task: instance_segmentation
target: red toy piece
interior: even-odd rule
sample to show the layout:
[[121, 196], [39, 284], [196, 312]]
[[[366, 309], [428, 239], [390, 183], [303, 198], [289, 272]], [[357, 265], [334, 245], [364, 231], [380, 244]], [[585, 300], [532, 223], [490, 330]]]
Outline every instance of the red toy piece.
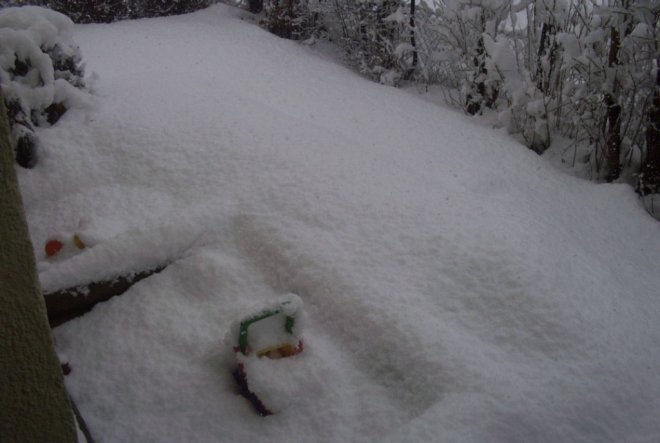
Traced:
[[46, 243], [45, 248], [45, 252], [47, 257], [52, 257], [58, 253], [63, 247], [63, 243], [58, 240], [50, 240]]

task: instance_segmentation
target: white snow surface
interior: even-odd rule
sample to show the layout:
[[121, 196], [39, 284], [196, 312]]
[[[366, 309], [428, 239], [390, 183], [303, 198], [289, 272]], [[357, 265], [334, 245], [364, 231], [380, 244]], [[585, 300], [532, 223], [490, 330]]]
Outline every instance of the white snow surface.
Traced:
[[[74, 27], [74, 39], [81, 47], [97, 106], [70, 110], [55, 127], [38, 129], [44, 146], [38, 166], [19, 174], [44, 289], [55, 290], [167, 262], [171, 265], [85, 315], [55, 329], [56, 346], [73, 367], [66, 383], [97, 442], [559, 442], [652, 442], [660, 435], [660, 225], [646, 214], [628, 185], [597, 185], [563, 174], [503, 133], [405, 91], [372, 83], [309, 47], [271, 36], [240, 10], [218, 5], [187, 16]], [[306, 317], [304, 353], [283, 360], [273, 375], [274, 393], [292, 392], [279, 413], [262, 419], [239, 393], [230, 372], [236, 362], [223, 339], [233, 322], [291, 291], [303, 298]], [[42, 246], [52, 235], [82, 230], [92, 246], [69, 258], [47, 262]], [[298, 360], [305, 363], [295, 370], [286, 370]]]

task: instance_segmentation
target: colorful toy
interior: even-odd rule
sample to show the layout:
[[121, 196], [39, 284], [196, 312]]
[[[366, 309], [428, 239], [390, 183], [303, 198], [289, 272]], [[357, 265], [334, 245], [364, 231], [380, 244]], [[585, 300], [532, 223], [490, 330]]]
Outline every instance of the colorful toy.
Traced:
[[274, 305], [242, 319], [239, 323], [234, 325], [231, 337], [238, 367], [232, 372], [242, 393], [253, 405], [259, 414], [263, 416], [274, 414], [273, 409], [263, 403], [251, 385], [250, 373], [251, 369], [261, 371], [268, 370], [267, 360], [276, 360], [297, 355], [303, 351], [304, 346], [301, 334], [302, 330], [300, 316], [302, 301], [296, 294], [289, 294]]
[[62, 251], [67, 252], [66, 256], [74, 255], [87, 247], [87, 245], [80, 237], [77, 233], [74, 233], [70, 241], [65, 239], [68, 235], [59, 235], [52, 238], [46, 242], [44, 249], [47, 257], [52, 258], [58, 255], [62, 255]]
[[73, 237], [73, 242], [76, 247], [80, 250], [85, 249], [87, 246], [82, 240], [79, 236], [78, 234], [74, 234]]
[[45, 250], [46, 256], [50, 258], [54, 256], [63, 248], [64, 244], [60, 241], [55, 239], [50, 239], [52, 240], [47, 241], [45, 245]]

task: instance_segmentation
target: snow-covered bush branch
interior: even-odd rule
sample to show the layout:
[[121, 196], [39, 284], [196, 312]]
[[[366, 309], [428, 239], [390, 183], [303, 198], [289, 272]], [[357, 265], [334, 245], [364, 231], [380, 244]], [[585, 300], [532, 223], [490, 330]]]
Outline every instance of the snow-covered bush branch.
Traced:
[[44, 6], [62, 13], [66, 15], [76, 23], [107, 23], [119, 20], [182, 14], [195, 11], [206, 7], [215, 2], [215, 0], [92, 0], [88, 1], [80, 0], [5, 0], [0, 2], [0, 8], [7, 6], [15, 6], [28, 5]]
[[412, 68], [416, 63], [416, 52], [413, 46], [414, 38], [410, 31], [411, 23], [410, 14], [399, 0], [271, 0], [264, 2], [250, 2], [249, 8], [254, 12], [259, 12], [263, 8], [266, 12], [266, 18], [261, 22], [267, 29], [281, 37], [296, 39], [324, 37], [340, 46], [344, 52], [346, 59], [362, 73], [376, 81], [389, 84], [396, 84], [405, 76], [410, 76]]
[[84, 100], [83, 93], [78, 90], [84, 87], [84, 70], [79, 49], [72, 40], [72, 21], [64, 15], [51, 10], [34, 6], [0, 9], [0, 86], [8, 110], [17, 161], [21, 166], [29, 168], [36, 164], [36, 150], [37, 142], [33, 126], [53, 125], [66, 110]]

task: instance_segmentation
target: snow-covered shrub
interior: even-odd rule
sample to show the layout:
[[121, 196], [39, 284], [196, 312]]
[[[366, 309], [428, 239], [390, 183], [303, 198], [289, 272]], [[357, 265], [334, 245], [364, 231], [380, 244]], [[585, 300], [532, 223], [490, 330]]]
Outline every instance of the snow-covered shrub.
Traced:
[[401, 77], [400, 63], [409, 57], [408, 45], [400, 45], [401, 33], [407, 27], [401, 23], [409, 19], [399, 12], [399, 0], [339, 0], [332, 2], [323, 0], [248, 0], [248, 9], [256, 14], [265, 9], [265, 19], [260, 23], [271, 32], [281, 37], [292, 39], [303, 39], [322, 36], [337, 44], [342, 48], [349, 63], [355, 66], [364, 74], [377, 81], [393, 84]]
[[34, 6], [25, 7], [12, 7], [0, 10], [0, 85], [3, 97], [7, 106], [16, 154], [17, 161], [21, 166], [29, 168], [36, 164], [36, 150], [37, 142], [33, 126], [54, 125], [64, 112], [80, 99], [79, 89], [84, 87], [84, 70], [79, 49], [72, 40], [72, 21], [64, 15], [48, 9]]
[[125, 0], [94, 0], [90, 1], [72, 0], [47, 0], [47, 6], [66, 15], [76, 23], [109, 23], [117, 20], [130, 18], [130, 8], [129, 3]]
[[212, 0], [129, 0], [125, 2], [128, 4], [131, 18], [153, 17], [183, 14], [193, 12], [197, 10], [205, 8], [215, 2]]
[[[652, 171], [645, 166], [659, 148], [653, 137], [649, 137], [658, 118], [654, 112], [654, 96], [657, 90], [657, 72], [660, 59], [660, 5], [650, 0], [637, 0], [631, 1], [613, 0], [606, 6], [571, 5], [569, 19], [557, 37], [560, 47], [559, 65], [560, 93], [556, 95], [557, 102], [553, 113], [558, 131], [591, 146], [589, 164], [592, 177], [597, 180], [612, 181], [622, 179], [631, 183], [637, 182], [638, 189], [644, 193], [644, 171]], [[645, 176], [655, 182], [660, 182], [660, 175], [652, 173]]]
[[479, 114], [486, 108], [495, 108], [500, 94], [502, 76], [495, 68], [486, 47], [488, 41], [497, 41], [502, 30], [502, 24], [506, 18], [511, 6], [510, 2], [502, 0], [467, 1], [462, 0], [436, 0], [433, 9], [420, 7], [420, 15], [417, 21], [417, 36], [422, 77], [430, 82], [438, 81], [457, 90], [452, 100], [470, 114]]
[[311, 22], [313, 21], [313, 16], [309, 10], [307, 2], [295, 0], [273, 0], [265, 4], [265, 13], [266, 17], [262, 23], [270, 32], [280, 37], [289, 39], [298, 40], [309, 37], [312, 30]]
[[436, 0], [435, 9], [420, 8], [416, 29], [421, 78], [430, 83], [441, 83], [449, 88], [451, 101], [473, 115], [487, 108], [495, 109], [508, 129], [539, 155], [550, 146], [553, 134], [560, 134], [592, 148], [588, 163], [594, 179], [610, 181], [621, 179], [635, 183], [641, 193], [656, 192], [660, 187], [660, 105], [658, 70], [660, 63], [660, 5], [656, 0], [609, 0], [605, 2], [577, 2], [566, 0]]
[[0, 8], [8, 6], [31, 5], [45, 6], [66, 15], [76, 23], [109, 23], [119, 20], [182, 14], [192, 12], [206, 7], [215, 2], [215, 0], [2, 0], [0, 4]]
[[376, 81], [389, 84], [396, 84], [403, 74], [400, 64], [409, 54], [405, 47], [401, 46], [406, 25], [401, 23], [407, 19], [400, 11], [398, 0], [339, 0], [327, 4], [331, 7], [324, 7], [324, 2], [318, 1], [314, 8], [324, 17], [320, 18], [328, 31], [328, 38], [342, 48], [349, 63], [358, 68], [360, 72]]
[[385, 19], [396, 11], [389, 10], [387, 4], [365, 2], [358, 5], [351, 21], [347, 20], [351, 32], [342, 40], [348, 59], [359, 68], [360, 72], [378, 81], [396, 67], [396, 58], [394, 51], [396, 44], [396, 26]]
[[[526, 145], [540, 155], [550, 146], [552, 139], [552, 125], [557, 125], [557, 108], [561, 106], [562, 82], [562, 56], [564, 52], [559, 37], [561, 30], [566, 28], [568, 3], [563, 0], [554, 0], [550, 1], [536, 0], [511, 10], [496, 41], [485, 36], [485, 45], [489, 56], [488, 63], [491, 71], [496, 71], [501, 78], [501, 101], [497, 107], [500, 112], [500, 116], [511, 133], [519, 134]], [[525, 20], [519, 20], [524, 14]]]
[[13, 6], [24, 6], [29, 5], [38, 6], [42, 6], [45, 4], [44, 0], [0, 0], [0, 9]]

